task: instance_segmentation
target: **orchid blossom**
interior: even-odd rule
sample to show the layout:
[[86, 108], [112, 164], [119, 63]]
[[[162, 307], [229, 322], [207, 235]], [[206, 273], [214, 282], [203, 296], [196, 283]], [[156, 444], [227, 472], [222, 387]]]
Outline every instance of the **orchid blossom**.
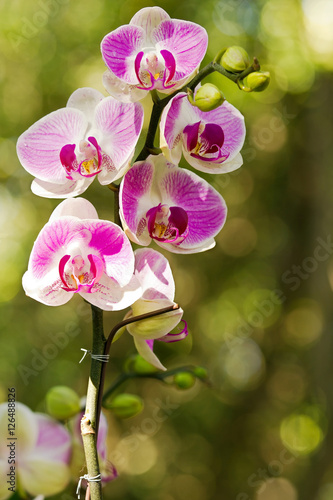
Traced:
[[[59, 493], [66, 487], [70, 479], [70, 472], [69, 465], [71, 454], [71, 436], [65, 427], [50, 417], [40, 413], [35, 413], [22, 403], [15, 402], [15, 415], [16, 423], [15, 438], [11, 439], [7, 437], [8, 425], [8, 408], [7, 403], [0, 404], [0, 430], [2, 446], [0, 448], [0, 500], [5, 500], [11, 496], [13, 491], [8, 488], [13, 487], [24, 497], [28, 494], [32, 496], [40, 495], [49, 496]], [[10, 476], [11, 472], [9, 460], [11, 445], [14, 458], [16, 455], [14, 481], [10, 482]]]
[[227, 208], [222, 196], [204, 180], [190, 171], [178, 167], [167, 162], [163, 155], [149, 156], [146, 161], [135, 163], [131, 170], [126, 174], [122, 182], [120, 192], [120, 214], [124, 229], [129, 238], [135, 243], [145, 246], [149, 245], [153, 239], [158, 245], [174, 253], [194, 253], [207, 250], [215, 245], [214, 237], [222, 228], [226, 218]]
[[190, 165], [200, 171], [215, 174], [230, 172], [240, 167], [243, 162], [240, 152], [245, 139], [245, 128], [243, 115], [226, 100], [222, 105], [211, 111], [202, 111], [198, 108], [191, 105], [186, 93], [179, 93], [170, 101], [163, 111], [160, 124], [160, 146], [167, 159], [173, 163], [178, 164], [183, 153], [186, 160]]
[[102, 55], [108, 70], [104, 76], [104, 84], [109, 93], [119, 99], [136, 101], [143, 98], [149, 90], [155, 89], [161, 92], [169, 94], [180, 88], [195, 75], [207, 49], [208, 37], [205, 29], [195, 23], [170, 18], [166, 12], [159, 7], [146, 7], [137, 12], [128, 25], [122, 26], [105, 36], [101, 44]]
[[[142, 294], [139, 300], [134, 303], [131, 310], [125, 317], [126, 318], [143, 314], [174, 305], [175, 287], [173, 276], [168, 260], [160, 253], [152, 249], [139, 249], [134, 252], [135, 256], [135, 275], [141, 286], [142, 290]], [[176, 332], [171, 332], [182, 320], [183, 310], [179, 308], [167, 313], [147, 319], [131, 323], [126, 327], [129, 333], [133, 336], [136, 347], [141, 356], [157, 368], [162, 370], [166, 370], [153, 351], [154, 340], [158, 340], [164, 342], [174, 342], [184, 339], [188, 334], [186, 321], [182, 331]]]
[[119, 310], [130, 306], [141, 294], [138, 281], [133, 277], [134, 265], [134, 256], [130, 243], [121, 228], [114, 223], [104, 220], [99, 220], [96, 210], [90, 202], [81, 198], [65, 200], [57, 207], [35, 241], [29, 261], [28, 269], [23, 278], [23, 286], [27, 295], [47, 305], [55, 306], [67, 303], [75, 293], [79, 293], [82, 297], [92, 304], [104, 310]]
[[100, 183], [106, 185], [123, 176], [130, 164], [143, 122], [143, 111], [141, 105], [137, 103], [121, 103], [110, 96], [105, 98], [100, 92], [90, 88], [82, 88], [75, 91], [70, 97], [66, 108], [62, 108], [49, 114], [38, 121], [19, 137], [17, 145], [18, 156], [23, 166], [28, 172], [36, 177], [32, 184], [32, 191], [39, 196], [54, 198], [64, 198], [76, 196], [84, 192], [97, 176]]
[[[97, 444], [98, 459], [101, 472], [101, 479], [103, 485], [117, 478], [118, 474], [116, 469], [112, 463], [107, 458], [107, 450], [106, 443], [108, 431], [108, 422], [103, 412], [101, 411], [98, 431]], [[77, 478], [78, 473], [82, 468], [85, 459], [82, 439], [81, 430], [81, 420], [84, 413], [79, 413], [70, 423], [70, 427], [73, 437], [73, 452], [71, 462], [71, 468], [73, 476], [73, 480]]]

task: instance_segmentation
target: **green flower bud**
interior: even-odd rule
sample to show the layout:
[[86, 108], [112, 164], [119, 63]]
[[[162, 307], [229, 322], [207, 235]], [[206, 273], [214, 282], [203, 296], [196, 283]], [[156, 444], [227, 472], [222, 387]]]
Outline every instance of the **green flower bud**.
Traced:
[[178, 387], [177, 388], [184, 390], [189, 389], [194, 385], [195, 381], [195, 376], [188, 372], [180, 372], [174, 375], [173, 383]]
[[134, 372], [141, 375], [146, 374], [156, 373], [159, 370], [148, 362], [141, 356], [139, 354], [135, 354], [126, 360], [125, 365], [125, 370], [127, 371]]
[[138, 396], [126, 393], [124, 393], [116, 396], [110, 401], [107, 400], [103, 405], [106, 409], [110, 409], [117, 417], [125, 419], [132, 417], [138, 414], [142, 411], [144, 405], [142, 399]]
[[70, 418], [77, 414], [80, 410], [80, 399], [78, 395], [75, 391], [70, 388], [66, 386], [55, 386], [49, 390], [46, 395], [46, 409], [49, 414], [53, 417], [60, 420], [65, 420]]
[[267, 72], [257, 71], [259, 72], [253, 72], [248, 75], [244, 80], [244, 82], [245, 86], [252, 90], [256, 92], [260, 92], [266, 89], [268, 86], [270, 82], [270, 74], [271, 73]]
[[208, 377], [208, 373], [206, 369], [202, 367], [195, 367], [193, 370], [194, 375], [198, 378], [202, 380], [206, 380]]
[[242, 47], [238, 46], [230, 46], [224, 53], [221, 59], [221, 64], [227, 71], [232, 72], [241, 72], [250, 66], [250, 59], [247, 53]]
[[206, 112], [215, 109], [223, 103], [225, 99], [221, 91], [214, 85], [210, 83], [206, 83], [201, 87], [197, 91], [194, 98], [192, 93], [188, 93], [189, 100], [193, 106], [198, 107], [202, 111]]

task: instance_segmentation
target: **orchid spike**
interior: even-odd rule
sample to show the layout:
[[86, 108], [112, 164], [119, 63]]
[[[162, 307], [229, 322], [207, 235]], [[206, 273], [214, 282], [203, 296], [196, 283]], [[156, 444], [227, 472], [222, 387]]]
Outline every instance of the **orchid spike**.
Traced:
[[166, 158], [173, 163], [178, 164], [183, 153], [186, 160], [190, 165], [200, 171], [215, 174], [230, 172], [240, 167], [243, 162], [240, 152], [245, 140], [245, 128], [243, 115], [234, 107], [226, 101], [220, 106], [211, 111], [202, 111], [190, 103], [186, 93], [179, 93], [170, 101], [163, 111], [160, 124], [160, 146]]
[[152, 239], [160, 246], [174, 253], [192, 253], [201, 252], [212, 248], [215, 244], [214, 238], [222, 228], [226, 219], [227, 207], [221, 195], [204, 180], [192, 172], [178, 167], [167, 162], [163, 155], [150, 156], [144, 162], [137, 162], [125, 176], [121, 184], [120, 193], [120, 215], [125, 232], [132, 241], [143, 246], [149, 245]]
[[104, 84], [109, 93], [118, 99], [135, 101], [143, 98], [149, 90], [156, 90], [169, 94], [180, 88], [195, 75], [207, 49], [208, 37], [205, 29], [195, 23], [170, 18], [166, 12], [159, 7], [146, 7], [137, 12], [128, 25], [122, 26], [105, 36], [101, 44], [102, 55], [108, 70], [104, 77]]
[[[160, 253], [152, 249], [139, 249], [134, 252], [135, 256], [135, 276], [141, 285], [142, 291], [141, 298], [134, 303], [131, 310], [124, 318], [128, 318], [167, 307], [174, 304], [175, 286], [174, 280], [168, 260]], [[185, 327], [182, 331], [175, 333], [171, 331], [178, 325], [182, 318], [183, 314], [183, 310], [179, 308], [173, 311], [154, 317], [129, 324], [127, 327], [128, 332], [133, 336], [136, 347], [140, 355], [147, 361], [159, 369], [166, 370], [153, 351], [154, 341], [172, 342], [184, 339], [187, 335], [187, 328], [185, 322]]]
[[129, 167], [143, 124], [143, 111], [141, 105], [137, 103], [121, 103], [110, 96], [105, 98], [100, 92], [90, 88], [82, 88], [75, 91], [70, 97], [66, 108], [62, 108], [47, 115], [38, 121], [20, 136], [17, 143], [17, 150], [18, 156], [23, 166], [28, 172], [36, 177], [32, 184], [32, 191], [37, 195], [50, 198], [66, 198], [76, 196], [83, 193], [93, 181], [96, 176], [102, 185], [106, 185], [122, 177]]
[[[103, 412], [101, 412], [98, 430], [97, 444], [96, 444], [101, 475], [102, 486], [103, 485], [117, 478], [118, 474], [116, 468], [108, 459], [106, 441], [107, 443], [108, 427], [108, 422]], [[78, 475], [78, 471], [81, 471], [85, 460], [81, 430], [81, 420], [83, 416], [83, 413], [79, 413], [75, 418], [70, 421], [69, 425], [73, 438], [73, 451], [71, 459], [71, 468], [73, 476], [73, 479], [77, 480]]]
[[140, 286], [137, 280], [133, 277], [134, 265], [134, 256], [130, 243], [122, 230], [114, 223], [104, 220], [99, 220], [96, 210], [91, 203], [82, 198], [64, 200], [52, 214], [49, 221], [41, 231], [36, 240], [32, 250], [27, 271], [23, 277], [23, 286], [27, 295], [47, 305], [55, 306], [67, 303], [75, 293], [79, 293], [83, 298], [92, 304], [104, 310], [119, 310], [130, 306], [141, 294]]
[[[10, 497], [18, 484], [21, 498], [28, 494], [32, 496], [43, 495], [49, 497], [61, 492], [67, 485], [70, 479], [70, 473], [69, 464], [72, 450], [70, 434], [65, 427], [49, 416], [39, 413], [35, 413], [22, 403], [16, 401], [15, 406], [17, 440], [11, 440], [5, 436], [8, 425], [8, 408], [7, 403], [0, 404], [0, 415], [1, 443], [7, 443], [9, 447], [3, 446], [0, 449], [0, 500], [5, 500]], [[11, 442], [18, 459], [15, 464], [15, 472], [14, 479], [11, 484], [10, 476], [11, 472], [9, 458]], [[12, 486], [12, 490], [8, 489]]]

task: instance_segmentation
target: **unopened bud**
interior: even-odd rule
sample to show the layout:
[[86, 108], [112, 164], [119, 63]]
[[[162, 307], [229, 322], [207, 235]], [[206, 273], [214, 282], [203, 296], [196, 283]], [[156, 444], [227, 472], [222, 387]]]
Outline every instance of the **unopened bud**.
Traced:
[[250, 59], [247, 53], [242, 47], [238, 46], [230, 46], [224, 53], [221, 60], [221, 64], [227, 71], [232, 72], [241, 72], [250, 66]]
[[137, 354], [136, 354], [127, 359], [124, 367], [127, 372], [134, 372], [141, 375], [154, 373], [158, 371], [158, 369], [145, 360], [141, 355]]
[[78, 395], [75, 391], [70, 388], [66, 386], [55, 386], [49, 390], [46, 395], [46, 409], [49, 414], [53, 417], [60, 420], [65, 420], [70, 418], [77, 414], [80, 410], [80, 399]]
[[125, 393], [116, 396], [110, 401], [107, 400], [103, 405], [106, 408], [111, 410], [117, 417], [125, 419], [132, 417], [138, 414], [142, 411], [144, 405], [142, 400], [139, 396]]
[[244, 80], [244, 82], [245, 86], [252, 90], [256, 92], [260, 92], [266, 89], [268, 86], [270, 82], [270, 73], [268, 72], [263, 72], [259, 71], [257, 72], [253, 72], [248, 75]]
[[206, 380], [208, 376], [207, 370], [205, 368], [201, 367], [195, 367], [193, 370], [194, 375], [198, 378], [202, 380]]
[[193, 93], [188, 91], [188, 97], [190, 102], [193, 106], [198, 107], [202, 111], [206, 112], [215, 109], [223, 103], [225, 99], [221, 91], [214, 85], [210, 83], [206, 83], [198, 89], [193, 100]]
[[195, 378], [191, 373], [187, 372], [180, 372], [174, 375], [173, 383], [180, 389], [184, 390], [189, 389], [193, 386], [195, 382]]

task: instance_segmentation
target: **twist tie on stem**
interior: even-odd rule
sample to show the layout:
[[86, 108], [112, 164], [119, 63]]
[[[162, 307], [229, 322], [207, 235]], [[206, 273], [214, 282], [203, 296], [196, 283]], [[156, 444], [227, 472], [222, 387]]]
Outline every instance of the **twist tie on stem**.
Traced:
[[82, 480], [85, 480], [89, 482], [100, 482], [101, 480], [101, 474], [99, 474], [93, 477], [89, 477], [88, 473], [83, 476], [80, 476], [76, 492], [76, 494], [78, 497], [79, 500], [80, 498], [80, 493]]
[[94, 354], [89, 350], [88, 350], [81, 348], [81, 351], [84, 351], [84, 354], [79, 362], [80, 364], [86, 356], [88, 354], [92, 357], [90, 358], [97, 360], [101, 362], [109, 362], [109, 354], [105, 355], [105, 354], [100, 355], [98, 354]]

